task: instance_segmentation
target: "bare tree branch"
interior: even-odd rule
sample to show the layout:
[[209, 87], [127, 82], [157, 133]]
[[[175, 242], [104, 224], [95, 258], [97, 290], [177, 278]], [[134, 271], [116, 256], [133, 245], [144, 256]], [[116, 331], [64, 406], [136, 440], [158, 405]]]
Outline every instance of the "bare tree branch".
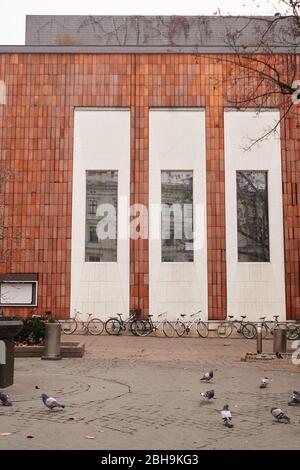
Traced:
[[[248, 17], [248, 21], [244, 22], [241, 28], [226, 30], [224, 41], [230, 48], [232, 53], [214, 57], [215, 62], [223, 68], [222, 76], [214, 86], [219, 88], [223, 95], [225, 103], [233, 107], [246, 109], [250, 107], [256, 108], [259, 112], [267, 107], [279, 108], [281, 112], [279, 120], [272, 128], [256, 138], [246, 150], [250, 150], [254, 145], [269, 137], [288, 117], [297, 104], [292, 99], [293, 95], [297, 89], [294, 85], [298, 70], [300, 79], [300, 70], [297, 66], [296, 49], [300, 43], [300, 0], [281, 0], [281, 4], [287, 8], [283, 16], [278, 12], [273, 18], [259, 17]], [[292, 47], [290, 54], [280, 54], [276, 48], [282, 39], [286, 39]], [[194, 56], [197, 64], [199, 56]], [[277, 39], [277, 35], [281, 36], [279, 42]]]

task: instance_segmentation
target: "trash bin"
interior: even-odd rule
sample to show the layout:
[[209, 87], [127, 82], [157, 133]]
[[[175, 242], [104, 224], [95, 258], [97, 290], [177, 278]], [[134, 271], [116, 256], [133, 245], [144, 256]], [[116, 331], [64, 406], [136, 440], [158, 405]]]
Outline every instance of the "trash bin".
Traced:
[[45, 343], [44, 354], [41, 359], [46, 360], [61, 360], [61, 327], [60, 323], [47, 323], [45, 326]]
[[284, 353], [286, 352], [287, 338], [286, 333], [286, 329], [278, 329], [280, 328], [273, 330], [273, 352], [276, 353]]
[[21, 330], [23, 326], [23, 321], [15, 317], [6, 317], [0, 316], [0, 388], [5, 388], [13, 384], [14, 374], [14, 338]]

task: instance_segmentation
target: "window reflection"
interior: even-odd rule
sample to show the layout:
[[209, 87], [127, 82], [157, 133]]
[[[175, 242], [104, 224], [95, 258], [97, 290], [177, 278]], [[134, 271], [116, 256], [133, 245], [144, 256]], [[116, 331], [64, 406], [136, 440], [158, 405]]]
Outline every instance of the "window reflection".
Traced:
[[162, 205], [161, 228], [161, 236], [162, 258], [162, 262], [189, 262], [193, 261], [193, 175], [192, 171], [161, 171], [161, 201]]
[[267, 175], [267, 171], [237, 171], [236, 175], [237, 189], [237, 217], [238, 239], [238, 260], [242, 262], [266, 262], [270, 261], [269, 244], [268, 198]]
[[117, 209], [118, 187], [118, 171], [86, 171], [86, 228], [85, 259], [86, 262], [117, 262]]

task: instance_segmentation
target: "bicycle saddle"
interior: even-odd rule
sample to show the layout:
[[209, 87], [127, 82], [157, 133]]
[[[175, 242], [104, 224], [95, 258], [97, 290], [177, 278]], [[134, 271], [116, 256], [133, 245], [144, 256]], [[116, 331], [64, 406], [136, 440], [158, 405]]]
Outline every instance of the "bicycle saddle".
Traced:
[[180, 314], [181, 317], [185, 317], [187, 315], [185, 314]]
[[149, 318], [154, 316], [152, 314], [148, 314], [148, 318]]
[[279, 317], [279, 315], [274, 315], [275, 320], [277, 321]]
[[233, 315], [229, 315], [228, 318], [234, 318], [234, 316]]
[[246, 315], [241, 315], [241, 318], [245, 319], [246, 317]]
[[264, 316], [265, 317], [260, 317], [260, 320], [265, 320], [266, 317]]
[[121, 318], [123, 314], [122, 313], [118, 313], [115, 315], [117, 315]]

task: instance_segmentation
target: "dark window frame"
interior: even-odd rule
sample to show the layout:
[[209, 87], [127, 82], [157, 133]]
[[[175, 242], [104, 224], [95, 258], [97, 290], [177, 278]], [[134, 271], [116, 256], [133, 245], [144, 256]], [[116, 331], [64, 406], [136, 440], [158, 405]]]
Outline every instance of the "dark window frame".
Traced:
[[[235, 179], [236, 185], [236, 202], [237, 232], [237, 258], [239, 263], [270, 263], [270, 234], [269, 211], [269, 170], [246, 170], [236, 170], [236, 175]], [[263, 191], [257, 187], [251, 178], [253, 174], [264, 174], [264, 187]], [[248, 196], [244, 190], [244, 198], [243, 200], [241, 187], [238, 180], [240, 176], [248, 182], [248, 186], [253, 189], [253, 194], [249, 190]], [[242, 222], [241, 211], [244, 219], [251, 209], [255, 212], [249, 216], [249, 224], [245, 224], [245, 221]], [[256, 190], [256, 198], [252, 196], [254, 195]], [[242, 225], [244, 222], [244, 228]]]
[[98, 239], [96, 230], [96, 226], [94, 226], [90, 225], [89, 228], [89, 242], [94, 243], [98, 243]]
[[[161, 212], [161, 229], [160, 234], [161, 242], [160, 257], [162, 263], [194, 263], [194, 237], [190, 239], [185, 238], [184, 227], [184, 223], [182, 218], [182, 228], [181, 226], [183, 237], [182, 242], [177, 243], [177, 250], [175, 245], [175, 257], [171, 260], [171, 248], [174, 247], [173, 239], [163, 239], [163, 231], [164, 226], [163, 221], [163, 209]], [[192, 205], [192, 223], [191, 221], [192, 234], [194, 229], [194, 169], [161, 169], [160, 174], [161, 202], [162, 208], [164, 204], [170, 205], [179, 203], [182, 207], [186, 203], [182, 201], [165, 202], [163, 191], [163, 174], [166, 173], [174, 173], [172, 174], [181, 173], [190, 174], [191, 180], [191, 201], [187, 203]], [[192, 245], [192, 250], [185, 250], [179, 249], [180, 244], [187, 244]], [[175, 231], [175, 225], [174, 222], [170, 228], [171, 233]], [[173, 218], [174, 213], [170, 211], [170, 218]], [[182, 215], [184, 218], [184, 211], [182, 211]], [[185, 259], [183, 255], [187, 255]]]
[[98, 204], [96, 199], [89, 199], [88, 202], [88, 214], [91, 215], [96, 215]]
[[[0, 306], [3, 307], [37, 307], [37, 303], [38, 281], [36, 280], [29, 281], [25, 280], [1, 280], [0, 283]], [[2, 286], [5, 285], [12, 285], [15, 284], [24, 284], [28, 285], [28, 284], [32, 286], [31, 297], [31, 302], [27, 303], [28, 302], [2, 302]]]
[[[118, 200], [119, 178], [119, 171], [116, 169], [89, 169], [85, 171], [86, 192], [85, 196], [86, 198], [85, 207], [85, 250], [84, 259], [85, 263], [97, 262], [100, 263], [114, 263], [118, 262]], [[112, 179], [108, 180], [108, 184], [115, 183], [116, 187], [111, 202], [114, 205], [116, 213], [116, 240], [110, 239], [99, 240], [97, 236], [97, 241], [90, 241], [90, 229], [92, 226], [97, 227], [97, 223], [101, 220], [96, 214], [98, 208], [101, 203], [100, 201], [101, 195], [97, 195], [97, 190], [99, 190], [101, 184], [99, 182], [99, 188], [88, 187], [88, 177], [98, 174], [110, 174]], [[97, 200], [97, 206], [96, 213], [91, 213], [90, 208], [90, 200]], [[108, 203], [110, 202], [105, 200], [108, 196], [105, 194], [103, 203]], [[105, 254], [112, 259], [100, 259], [105, 258]], [[91, 261], [91, 259], [97, 259], [97, 261]], [[97, 242], [99, 246], [95, 246]], [[101, 183], [105, 185], [107, 183]]]

